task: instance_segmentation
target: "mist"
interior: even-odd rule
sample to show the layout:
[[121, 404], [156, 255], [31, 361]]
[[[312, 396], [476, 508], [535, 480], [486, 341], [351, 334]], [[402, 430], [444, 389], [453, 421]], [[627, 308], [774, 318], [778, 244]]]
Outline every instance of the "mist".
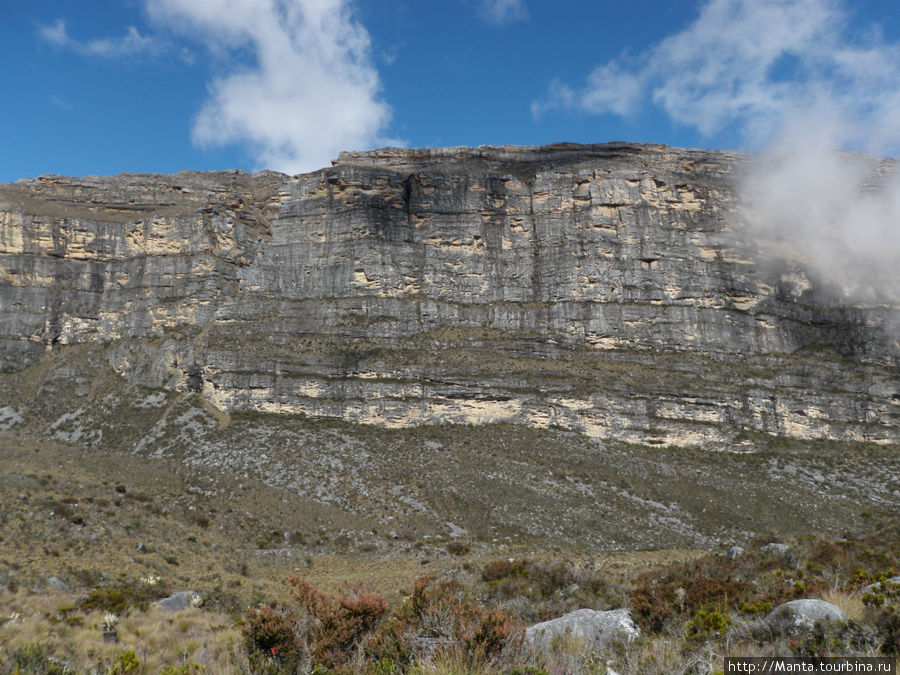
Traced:
[[647, 107], [659, 108], [676, 126], [694, 129], [705, 147], [722, 147], [722, 138], [737, 139], [737, 149], [753, 153], [737, 184], [743, 215], [735, 224], [737, 236], [748, 241], [776, 266], [780, 258], [803, 261], [818, 288], [866, 302], [897, 302], [900, 295], [900, 240], [900, 180], [889, 157], [897, 157], [900, 143], [900, 42], [886, 41], [873, 13], [867, 25], [851, 21], [858, 8], [840, 0], [709, 0], [700, 4], [694, 20], [637, 55], [626, 54], [595, 67], [580, 85], [555, 80], [531, 108], [536, 117], [559, 107], [591, 114], [638, 115]]
[[[813, 281], [824, 291], [861, 303], [894, 303], [900, 300], [900, 177], [895, 161], [885, 156], [895, 148], [891, 142], [873, 143], [876, 138], [890, 138], [874, 125], [871, 117], [847, 116], [834, 99], [818, 99], [812, 107], [786, 114], [780, 129], [766, 149], [753, 156], [737, 182], [745, 219], [741, 223], [761, 251], [768, 254], [773, 264], [782, 259], [802, 263]], [[862, 139], [867, 153], [849, 150]]]

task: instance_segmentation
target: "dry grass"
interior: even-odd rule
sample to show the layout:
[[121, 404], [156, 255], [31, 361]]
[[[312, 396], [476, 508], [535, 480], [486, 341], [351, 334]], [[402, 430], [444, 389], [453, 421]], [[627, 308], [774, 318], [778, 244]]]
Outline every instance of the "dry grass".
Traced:
[[114, 663], [121, 653], [132, 650], [147, 672], [157, 672], [164, 666], [176, 667], [191, 662], [207, 665], [210, 672], [233, 672], [244, 660], [241, 632], [230, 616], [217, 612], [194, 608], [174, 613], [155, 609], [132, 613], [117, 623], [118, 642], [104, 642], [102, 628], [103, 612], [80, 613], [76, 608], [78, 598], [69, 594], [37, 595], [20, 591], [13, 595], [0, 596], [0, 615], [7, 620], [0, 626], [0, 642], [3, 646], [0, 656], [9, 655], [36, 645], [47, 646], [49, 656], [65, 663], [87, 667], [98, 667]]
[[487, 675], [497, 672], [497, 669], [481, 659], [469, 657], [463, 650], [453, 649], [445, 649], [436, 653], [429, 659], [423, 661], [413, 667], [410, 672], [416, 675]]
[[635, 648], [628, 652], [625, 661], [634, 667], [633, 672], [638, 672], [648, 675], [670, 673], [674, 664], [678, 664], [683, 661], [680, 640], [671, 636], [661, 636], [641, 643]]
[[[279, 486], [273, 464], [246, 470], [186, 463], [176, 454], [149, 456], [120, 451], [114, 438], [97, 447], [54, 442], [38, 427], [0, 432], [0, 610], [0, 664], [10, 651], [39, 643], [69, 663], [108, 664], [130, 648], [150, 672], [195, 660], [209, 664], [209, 672], [233, 672], [246, 664], [238, 620], [257, 602], [288, 596], [287, 577], [298, 573], [323, 592], [339, 596], [352, 588], [381, 595], [392, 605], [403, 601], [415, 579], [429, 573], [438, 580], [456, 580], [481, 603], [494, 598], [480, 580], [487, 561], [525, 558], [537, 562], [566, 562], [589, 577], [591, 571], [627, 588], [641, 574], [657, 567], [693, 561], [705, 552], [691, 549], [691, 535], [661, 540], [657, 533], [674, 531], [667, 514], [679, 512], [700, 532], [749, 533], [777, 522], [785, 539], [809, 510], [780, 498], [798, 486], [762, 478], [759, 469], [779, 462], [796, 463], [837, 478], [876, 465], [896, 466], [890, 449], [859, 448], [855, 455], [843, 449], [800, 444], [768, 454], [740, 456], [610, 445], [603, 450], [574, 435], [497, 425], [482, 428], [442, 427], [390, 431], [326, 422], [234, 416], [226, 429], [218, 422], [203, 443], [236, 444], [264, 427], [288, 439], [282, 448], [248, 446], [247, 456], [268, 453], [284, 467], [314, 467], [335, 459], [339, 467], [315, 479], [335, 489], [318, 500], [301, 489]], [[174, 615], [132, 608], [120, 619], [118, 644], [103, 643], [99, 627], [103, 611], [81, 611], [77, 605], [93, 589], [133, 585], [152, 577], [169, 591], [196, 590], [204, 599], [203, 608]], [[704, 652], [683, 653], [684, 635], [676, 632], [646, 636], [613, 655], [618, 672], [671, 672], [671, 664], [714, 657]], [[821, 531], [855, 532], [874, 523], [885, 508], [839, 496], [826, 499], [813, 492]], [[811, 590], [810, 575], [828, 575], [829, 586], [857, 568], [821, 546], [812, 564], [785, 568], [785, 580], [801, 569]], [[546, 663], [550, 671], [602, 669], [605, 665], [574, 645], [562, 646]], [[448, 651], [419, 666], [419, 672], [488, 672], [485, 666]], [[567, 585], [542, 598], [548, 615], [574, 608], [586, 595], [567, 592]], [[39, 416], [51, 414], [45, 389], [27, 390], [10, 381], [6, 385]], [[676, 549], [603, 552], [577, 538], [586, 532], [609, 548], [639, 542]], [[861, 603], [852, 592], [823, 596], [853, 619], [863, 615]], [[738, 635], [714, 644], [719, 653], [768, 652]], [[521, 617], [538, 607], [533, 597], [518, 592], [502, 599]], [[190, 397], [173, 397], [172, 419], [191, 410]], [[371, 466], [347, 465], [361, 448], [371, 454]], [[365, 491], [352, 492], [345, 477], [364, 474]], [[467, 530], [462, 538], [448, 538], [447, 520]], [[450, 541], [463, 543], [467, 551], [456, 556], [447, 551]], [[97, 388], [125, 394], [115, 378]], [[407, 489], [409, 505], [391, 496], [397, 486]], [[70, 588], [63, 593], [48, 582], [53, 575]], [[52, 415], [71, 410], [71, 401], [62, 401]], [[110, 419], [126, 428], [130, 421], [110, 412]], [[514, 483], [533, 473], [533, 483]], [[884, 571], [873, 561], [869, 573]], [[31, 374], [48, 375], [43, 365]]]
[[860, 621], [863, 617], [865, 606], [862, 601], [861, 594], [857, 591], [852, 591], [833, 589], [825, 592], [821, 594], [821, 599], [834, 605], [842, 610], [849, 620], [854, 621]]

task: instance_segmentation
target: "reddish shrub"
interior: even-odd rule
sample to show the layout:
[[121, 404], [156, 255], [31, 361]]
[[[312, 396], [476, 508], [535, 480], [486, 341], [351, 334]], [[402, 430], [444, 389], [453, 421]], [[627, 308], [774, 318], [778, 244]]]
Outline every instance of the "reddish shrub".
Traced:
[[321, 593], [300, 577], [294, 576], [289, 579], [293, 597], [313, 622], [310, 628], [311, 655], [315, 663], [331, 668], [346, 664], [363, 643], [365, 636], [376, 628], [387, 611], [387, 604], [383, 597], [369, 594], [358, 594], [337, 599]]
[[293, 610], [272, 601], [269, 605], [253, 609], [248, 612], [247, 623], [243, 630], [244, 640], [250, 654], [259, 653], [266, 655], [277, 655], [282, 658], [299, 658], [302, 646], [299, 634], [297, 618]]
[[463, 646], [470, 657], [477, 654], [490, 657], [497, 654], [516, 627], [511, 617], [504, 612], [496, 610], [489, 611], [474, 602], [462, 600], [454, 594], [457, 586], [448, 583], [432, 584], [430, 576], [414, 581], [414, 590], [407, 605], [398, 612], [398, 617], [409, 623], [433, 632], [440, 626], [444, 632], [437, 637], [446, 637], [454, 639]]
[[292, 594], [295, 600], [311, 618], [318, 618], [323, 609], [330, 604], [331, 599], [314, 588], [309, 583], [298, 576], [293, 576], [288, 579], [288, 583], [292, 586]]
[[499, 653], [510, 636], [514, 627], [513, 623], [508, 614], [499, 610], [484, 611], [480, 606], [477, 615], [477, 623], [473, 622], [474, 630], [467, 642], [467, 647], [470, 653], [476, 652], [491, 657]]
[[638, 585], [632, 593], [629, 603], [632, 614], [635, 620], [643, 629], [654, 632], [661, 632], [674, 613], [672, 605], [676, 597], [674, 584], [661, 582], [651, 574], [646, 574], [638, 579]]
[[317, 662], [330, 668], [346, 663], [352, 658], [355, 651], [362, 645], [363, 637], [375, 629], [387, 610], [387, 602], [378, 595], [361, 594], [353, 597], [342, 598], [335, 603], [330, 603], [324, 611], [320, 610], [318, 617], [321, 623], [315, 632], [315, 642], [312, 652]]

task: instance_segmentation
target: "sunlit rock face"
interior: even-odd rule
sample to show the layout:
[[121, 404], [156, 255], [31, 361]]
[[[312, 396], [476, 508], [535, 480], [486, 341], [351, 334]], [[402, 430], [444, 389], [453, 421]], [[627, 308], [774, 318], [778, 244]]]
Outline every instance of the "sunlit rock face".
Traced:
[[299, 413], [395, 427], [424, 424], [510, 422], [567, 428], [593, 436], [649, 443], [739, 448], [761, 433], [788, 437], [898, 442], [899, 299], [876, 288], [863, 300], [843, 294], [839, 284], [744, 230], [749, 205], [738, 200], [735, 182], [747, 160], [740, 154], [618, 144], [376, 151], [342, 154], [332, 168], [297, 176], [233, 172], [74, 178], [46, 176], [0, 187], [0, 362], [6, 371], [21, 369], [77, 342], [102, 344], [111, 365], [130, 383], [199, 393], [219, 410]]

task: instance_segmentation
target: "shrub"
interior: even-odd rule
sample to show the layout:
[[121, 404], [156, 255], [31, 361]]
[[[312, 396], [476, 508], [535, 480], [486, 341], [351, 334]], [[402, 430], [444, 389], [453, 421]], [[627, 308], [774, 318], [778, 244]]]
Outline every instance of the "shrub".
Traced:
[[314, 618], [318, 617], [321, 611], [326, 607], [330, 600], [327, 596], [319, 592], [310, 584], [298, 576], [290, 577], [288, 581], [292, 588], [292, 594], [294, 598], [309, 616]]
[[467, 545], [460, 542], [450, 542], [447, 546], [447, 552], [453, 555], [461, 556], [469, 553], [471, 548]]
[[507, 560], [499, 560], [487, 563], [483, 569], [481, 577], [482, 581], [487, 582], [495, 581], [510, 577], [524, 577], [529, 561], [524, 559], [518, 560], [509, 559]]
[[191, 661], [177, 666], [165, 665], [160, 671], [160, 675], [191, 675], [195, 673], [204, 673], [207, 669], [207, 665], [201, 665], [193, 661]]
[[32, 643], [13, 650], [9, 653], [11, 672], [16, 673], [39, 673], [45, 675], [75, 675], [75, 671], [69, 668], [63, 663], [51, 656], [49, 646], [44, 643]]
[[878, 631], [881, 642], [880, 649], [883, 654], [896, 657], [900, 655], [900, 610], [895, 606], [889, 606], [880, 611], [875, 620], [875, 624]]
[[278, 603], [272, 602], [267, 605], [252, 609], [248, 613], [247, 622], [243, 629], [243, 637], [252, 663], [258, 668], [275, 659], [283, 667], [296, 669], [302, 657], [303, 647], [297, 617], [293, 610]]
[[387, 609], [386, 601], [378, 595], [360, 594], [355, 596], [342, 598], [335, 603], [330, 603], [325, 611], [320, 612], [319, 619], [321, 623], [314, 634], [316, 639], [312, 652], [316, 662], [331, 668], [345, 664], [350, 661], [361, 646], [363, 637], [374, 630], [384, 615]]
[[85, 612], [96, 610], [122, 615], [126, 614], [132, 608], [146, 610], [150, 602], [157, 600], [170, 594], [168, 588], [165, 584], [147, 584], [140, 582], [125, 581], [92, 589], [86, 598], [80, 602], [80, 608]]
[[140, 663], [135, 654], [134, 649], [129, 649], [119, 654], [118, 658], [108, 672], [112, 675], [121, 675], [138, 671], [140, 667]]
[[635, 621], [645, 630], [653, 632], [661, 632], [674, 613], [671, 603], [672, 598], [676, 597], [674, 585], [654, 578], [655, 575], [645, 574], [639, 580], [639, 586], [632, 592], [629, 602], [631, 611]]
[[490, 563], [483, 569], [482, 580], [486, 579], [488, 597], [503, 600], [522, 598], [528, 602], [518, 602], [522, 619], [533, 622], [548, 619], [579, 608], [605, 609], [622, 606], [626, 600], [626, 595], [621, 585], [612, 581], [599, 572], [589, 569], [578, 569], [567, 561], [545, 562], [525, 560], [502, 560]]
[[292, 595], [304, 611], [313, 621], [309, 629], [311, 659], [316, 664], [330, 669], [347, 664], [362, 646], [367, 635], [374, 631], [387, 611], [387, 603], [381, 596], [359, 593], [337, 599], [319, 592], [303, 579], [295, 576], [289, 579], [292, 589]]
[[[363, 646], [365, 654], [376, 664], [376, 672], [382, 663], [382, 668], [388, 664], [398, 672], [401, 666], [411, 663], [413, 656], [412, 646], [407, 631], [409, 626], [393, 612], [368, 638]], [[380, 672], [395, 672], [392, 670], [383, 670]]]
[[758, 601], [760, 602], [745, 603], [741, 605], [740, 610], [741, 613], [748, 614], [755, 617], [767, 614], [772, 610], [774, 606], [772, 602], [768, 601]]
[[73, 516], [74, 512], [70, 505], [58, 500], [46, 500], [38, 503], [49, 510], [54, 514], [63, 518], [69, 518]]
[[454, 594], [458, 587], [450, 583], [433, 584], [431, 577], [427, 576], [414, 581], [414, 590], [408, 602], [397, 612], [401, 620], [430, 632], [433, 636], [451, 638], [459, 643], [470, 657], [480, 655], [489, 658], [495, 657], [516, 627], [510, 615], [498, 610], [487, 610], [480, 605], [463, 599]]
[[876, 581], [881, 585], [870, 591], [868, 591], [862, 595], [862, 600], [864, 604], [876, 607], [880, 607], [886, 603], [895, 602], [900, 599], [900, 583], [894, 582], [889, 582], [885, 577]]
[[715, 611], [710, 612], [703, 610], [699, 610], [691, 620], [686, 624], [685, 629], [688, 639], [692, 641], [704, 641], [713, 635], [720, 635], [726, 631], [732, 624], [730, 617], [719, 612]]
[[205, 514], [194, 511], [189, 511], [187, 514], [186, 519], [191, 523], [205, 529], [209, 528], [211, 524], [210, 518]]

